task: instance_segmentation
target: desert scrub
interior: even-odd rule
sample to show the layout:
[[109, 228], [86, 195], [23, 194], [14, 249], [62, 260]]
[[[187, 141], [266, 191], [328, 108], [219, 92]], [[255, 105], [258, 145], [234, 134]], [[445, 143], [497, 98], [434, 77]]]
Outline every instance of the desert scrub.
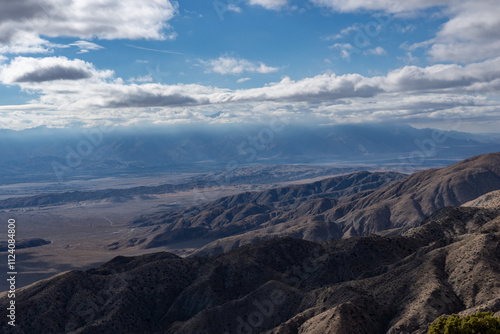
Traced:
[[475, 314], [461, 317], [455, 314], [448, 316], [441, 316], [430, 325], [428, 334], [500, 334], [500, 316], [494, 318], [493, 312], [479, 312]]

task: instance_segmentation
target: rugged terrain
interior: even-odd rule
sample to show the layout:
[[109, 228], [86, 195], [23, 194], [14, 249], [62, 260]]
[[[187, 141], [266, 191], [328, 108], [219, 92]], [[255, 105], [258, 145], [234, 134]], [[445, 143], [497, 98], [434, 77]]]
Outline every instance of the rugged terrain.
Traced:
[[[67, 270], [86, 269], [99, 265], [110, 260], [118, 254], [132, 256], [157, 251], [166, 251], [178, 253], [191, 252], [199, 245], [191, 242], [147, 250], [131, 247], [123, 248], [116, 251], [110, 250], [109, 245], [118, 241], [127, 241], [143, 234], [144, 228], [130, 225], [130, 220], [142, 214], [148, 214], [169, 209], [183, 207], [246, 191], [264, 190], [290, 184], [307, 183], [333, 175], [350, 173], [359, 169], [356, 167], [297, 165], [259, 165], [215, 172], [201, 173], [170, 173], [159, 175], [147, 175], [140, 177], [116, 177], [87, 180], [82, 179], [60, 184], [52, 183], [25, 183], [0, 186], [0, 212], [4, 217], [15, 218], [18, 223], [16, 232], [17, 242], [17, 255], [20, 267], [20, 275], [17, 282], [18, 286], [24, 286]], [[0, 291], [7, 289], [7, 282], [0, 281]], [[0, 240], [7, 240], [6, 230], [0, 232]], [[30, 239], [43, 239], [48, 241], [35, 243]], [[0, 242], [0, 252], [4, 242]], [[31, 248], [22, 248], [27, 244]]]
[[[442, 314], [458, 313], [466, 314], [478, 311], [500, 312], [500, 153], [493, 153], [474, 157], [445, 168], [424, 171], [407, 176], [395, 173], [357, 172], [311, 183], [294, 185], [258, 192], [247, 192], [181, 210], [171, 210], [138, 218], [133, 223], [148, 234], [108, 245], [109, 248], [151, 251], [157, 246], [181, 241], [200, 242], [205, 245], [191, 256], [183, 258], [168, 252], [160, 252], [131, 257], [120, 256], [94, 269], [66, 272], [19, 289], [16, 293], [17, 326], [13, 329], [2, 322], [2, 333], [120, 333], [213, 334], [256, 333], [277, 334], [426, 333], [429, 324]], [[0, 308], [6, 308], [9, 300], [4, 292], [0, 296]]]
[[[496, 312], [500, 310], [500, 209], [464, 208], [443, 208], [423, 222], [422, 226], [411, 229], [402, 235], [386, 237], [373, 235], [319, 243], [289, 238], [279, 238], [248, 245], [219, 256], [183, 258], [167, 253], [158, 253], [135, 257], [118, 257], [96, 269], [65, 273], [22, 289], [17, 295], [18, 324], [13, 332], [3, 324], [4, 333], [187, 333], [230, 333], [338, 333], [425, 333], [429, 323], [442, 314], [487, 310]], [[0, 299], [1, 308], [6, 307], [7, 300], [4, 293]]]
[[[236, 235], [241, 236], [250, 231], [257, 232], [264, 227], [275, 225], [283, 215], [293, 212], [302, 216], [310, 215], [327, 208], [331, 208], [341, 198], [367, 190], [375, 189], [404, 177], [404, 175], [390, 172], [384, 173], [359, 172], [327, 179], [308, 184], [295, 185], [258, 192], [247, 192], [223, 198], [209, 203], [180, 210], [169, 211], [137, 219], [132, 223], [138, 226], [159, 225], [152, 228], [147, 234], [152, 235], [145, 244], [147, 249], [181, 241], [198, 239], [209, 240], [216, 240]], [[275, 233], [268, 233], [270, 238]]]
[[143, 237], [111, 246], [136, 245], [138, 241], [147, 249], [195, 238], [202, 239], [208, 244], [196, 254], [212, 254], [221, 253], [258, 240], [281, 236], [288, 236], [313, 241], [325, 241], [335, 238], [342, 238], [366, 235], [372, 233], [402, 233], [409, 228], [417, 226], [420, 222], [435, 211], [448, 206], [458, 206], [500, 188], [500, 153], [492, 153], [474, 157], [441, 169], [431, 169], [416, 173], [403, 179], [401, 174], [360, 172], [303, 185], [268, 190], [261, 192], [249, 192], [222, 198], [213, 202], [180, 210], [171, 210], [139, 218], [133, 222], [138, 226], [154, 225]]

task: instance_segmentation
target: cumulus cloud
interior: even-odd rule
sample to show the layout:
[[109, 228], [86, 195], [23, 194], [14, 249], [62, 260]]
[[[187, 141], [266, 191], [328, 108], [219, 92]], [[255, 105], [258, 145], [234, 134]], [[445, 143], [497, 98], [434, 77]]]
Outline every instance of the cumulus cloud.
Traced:
[[[332, 74], [324, 74], [295, 81], [287, 77], [278, 82], [256, 88], [232, 90], [194, 84], [182, 84], [172, 85], [143, 83], [152, 80], [149, 76], [132, 80], [142, 84], [125, 84], [123, 80], [115, 77], [112, 71], [98, 70], [90, 63], [77, 59], [71, 60], [65, 57], [32, 58], [28, 57], [17, 57], [9, 63], [1, 65], [0, 80], [5, 84], [16, 84], [27, 90], [39, 90], [43, 95], [41, 100], [56, 104], [63, 100], [79, 102], [85, 107], [83, 101], [93, 101], [87, 106], [97, 106], [104, 107], [121, 105], [148, 106], [148, 100], [151, 106], [178, 104], [194, 105], [273, 101], [280, 102], [315, 102], [334, 101], [345, 99], [373, 97], [383, 93], [401, 93], [409, 94], [432, 93], [467, 93], [479, 89], [484, 90], [497, 84], [496, 80], [500, 80], [500, 58], [462, 66], [454, 64], [448, 65], [434, 65], [426, 67], [408, 66], [391, 71], [387, 75], [368, 77], [357, 74], [336, 75]], [[84, 84], [76, 86], [67, 84], [67, 80], [85, 80]]]
[[98, 71], [89, 63], [78, 59], [70, 60], [65, 57], [51, 57], [43, 58], [17, 57], [9, 63], [11, 64], [0, 66], [0, 80], [5, 84], [18, 84], [23, 88], [28, 88], [39, 89], [37, 85], [40, 83], [44, 83], [52, 81], [69, 80], [71, 81], [92, 78], [101, 79], [111, 77], [114, 73], [111, 71]]
[[344, 98], [361, 97], [371, 97], [382, 91], [381, 88], [377, 86], [375, 82], [360, 75], [356, 74], [352, 74], [337, 76], [334, 74], [326, 74], [295, 81], [287, 77], [278, 82], [263, 87], [244, 90], [237, 90], [226, 95], [221, 101], [231, 102], [282, 101], [292, 102], [307, 101], [333, 101]]
[[472, 1], [457, 2], [451, 9], [453, 13], [452, 19], [445, 23], [442, 28], [437, 34], [428, 53], [437, 61], [446, 61], [450, 60], [454, 61], [463, 62], [475, 61], [497, 56], [500, 52], [500, 39], [498, 38], [500, 29], [500, 7], [498, 1], [494, 0], [478, 0]]
[[3, 54], [42, 53], [47, 53], [52, 52], [54, 48], [65, 48], [65, 45], [60, 45], [54, 44], [46, 40], [41, 38], [35, 33], [23, 31], [18, 31], [13, 34], [10, 42], [7, 44], [2, 44], [0, 41], [0, 53]]
[[[406, 66], [383, 75], [369, 77], [356, 74], [337, 75], [329, 73], [297, 80], [286, 77], [280, 81], [255, 88], [233, 90], [197, 84], [181, 84], [171, 85], [147, 82], [138, 79], [126, 82], [109, 71], [96, 69], [91, 63], [76, 59], [71, 60], [64, 57], [32, 58], [18, 57], [11, 61], [0, 64], [0, 79], [4, 84], [17, 85], [23, 89], [38, 93], [39, 97], [31, 102], [39, 108], [64, 111], [61, 119], [82, 117], [83, 123], [90, 123], [107, 115], [119, 123], [137, 121], [163, 122], [185, 120], [215, 122], [253, 121], [277, 114], [309, 119], [317, 119], [323, 122], [347, 122], [387, 120], [400, 120], [416, 122], [420, 120], [437, 119], [448, 113], [460, 113], [466, 117], [492, 117], [500, 106], [497, 98], [500, 94], [500, 57], [464, 66], [439, 64], [426, 67]], [[207, 118], [207, 114], [219, 116]], [[494, 96], [491, 100], [486, 94]]]
[[243, 59], [238, 59], [231, 57], [218, 57], [220, 58], [207, 61], [201, 61], [206, 66], [208, 71], [221, 74], [234, 74], [232, 75], [240, 74], [244, 72], [263, 73], [268, 73], [275, 72], [280, 69], [276, 67], [272, 67], [268, 66], [261, 62], [257, 63], [251, 62], [247, 60]]
[[[128, 0], [28, 0], [0, 0], [0, 6], [2, 10], [0, 14], [0, 51], [5, 53], [46, 52], [49, 44], [39, 36], [56, 37], [76, 37], [84, 39], [89, 39], [95, 37], [102, 39], [164, 39], [169, 36], [165, 32], [169, 27], [167, 23], [177, 12], [177, 6], [167, 0], [146, 0], [142, 1]], [[30, 51], [26, 51], [26, 47], [31, 47]]]
[[[434, 61], [451, 61], [465, 63], [495, 57], [500, 53], [500, 42], [498, 38], [498, 31], [500, 31], [500, 8], [497, 0], [409, 0], [405, 1], [393, 0], [378, 1], [374, 0], [309, 0], [316, 5], [330, 8], [335, 11], [342, 12], [371, 11], [382, 11], [392, 14], [401, 15], [405, 14], [418, 15], [419, 12], [429, 8], [436, 8], [443, 15], [450, 19], [442, 26], [433, 39], [414, 45], [414, 47], [425, 47]], [[335, 36], [339, 38], [357, 28], [353, 26], [345, 29]]]
[[57, 65], [49, 68], [43, 69], [44, 68], [31, 72], [29, 72], [20, 77], [16, 78], [15, 83], [32, 82], [41, 82], [59, 80], [76, 80], [88, 78], [90, 76], [87, 72], [77, 68], [67, 67]]
[[429, 91], [444, 90], [448, 91], [453, 90], [460, 92], [470, 91], [474, 90], [474, 85], [478, 83], [489, 85], [496, 80], [500, 78], [500, 58], [495, 58], [483, 62], [470, 64], [465, 66], [461, 66], [456, 64], [444, 65], [440, 64], [426, 67], [408, 66], [389, 72], [385, 80], [386, 86], [386, 90], [395, 91]]

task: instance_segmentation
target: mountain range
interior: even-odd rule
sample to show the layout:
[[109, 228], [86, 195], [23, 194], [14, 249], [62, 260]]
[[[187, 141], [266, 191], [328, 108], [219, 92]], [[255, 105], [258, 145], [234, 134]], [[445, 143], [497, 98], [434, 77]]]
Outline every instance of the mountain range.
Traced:
[[[137, 218], [130, 224], [147, 228], [143, 240], [133, 246], [151, 248], [184, 240], [205, 240], [205, 245], [188, 257], [183, 258], [166, 251], [131, 257], [118, 256], [95, 269], [66, 272], [17, 290], [16, 306], [19, 323], [14, 329], [2, 323], [2, 333], [109, 333], [222, 334], [245, 333], [286, 334], [352, 333], [375, 334], [426, 333], [430, 323], [443, 314], [468, 314], [480, 311], [500, 312], [500, 152], [473, 157], [441, 169], [426, 170], [408, 176], [390, 172], [357, 172], [306, 184], [295, 185], [258, 192], [248, 192], [184, 209], [169, 210]], [[6, 308], [9, 301], [5, 292], [0, 297], [0, 308]], [[128, 245], [114, 245], [117, 250]]]
[[[426, 333], [428, 324], [442, 314], [500, 310], [500, 275], [498, 268], [500, 261], [500, 209], [468, 208], [443, 208], [431, 216], [419, 227], [408, 230], [402, 235], [386, 237], [374, 235], [344, 239], [335, 239], [324, 243], [288, 238], [273, 239], [244, 246], [225, 254], [215, 256], [183, 258], [167, 253], [157, 253], [135, 257], [118, 257], [96, 269], [70, 272], [30, 285], [17, 293], [19, 325], [12, 331], [3, 324], [3, 333], [199, 333], [274, 333], [334, 333], [341, 334], [364, 333]], [[0, 298], [2, 308], [7, 305], [5, 293]]]
[[355, 125], [336, 125], [317, 127], [279, 122], [267, 125], [191, 126], [141, 129], [137, 128], [77, 128], [70, 130], [65, 129], [37, 128], [20, 131], [0, 130], [2, 156], [0, 160], [0, 181], [4, 183], [42, 181], [63, 182], [70, 180], [120, 175], [124, 176], [174, 172], [212, 171], [258, 164], [314, 164], [334, 162], [353, 165], [360, 163], [398, 165], [407, 172], [410, 167], [423, 168], [438, 165], [443, 166], [470, 156], [495, 151], [500, 141], [497, 135], [479, 135], [431, 129], [417, 129], [404, 125], [363, 124]]
[[400, 174], [388, 172], [382, 173], [360, 172], [328, 179], [309, 184], [291, 186], [253, 193], [249, 192], [227, 197], [201, 205], [178, 210], [172, 210], [138, 218], [132, 222], [139, 226], [154, 226], [135, 242], [127, 241], [126, 245], [135, 245], [139, 240], [147, 249], [187, 240], [202, 239], [207, 243], [202, 249], [197, 250], [196, 254], [218, 254], [255, 241], [280, 236], [286, 236], [313, 241], [325, 241], [335, 238], [344, 238], [376, 233], [400, 233], [421, 223], [423, 219], [440, 209], [449, 206], [459, 206], [489, 192], [500, 189], [500, 153], [493, 153], [474, 157], [441, 169], [426, 170], [406, 177]]

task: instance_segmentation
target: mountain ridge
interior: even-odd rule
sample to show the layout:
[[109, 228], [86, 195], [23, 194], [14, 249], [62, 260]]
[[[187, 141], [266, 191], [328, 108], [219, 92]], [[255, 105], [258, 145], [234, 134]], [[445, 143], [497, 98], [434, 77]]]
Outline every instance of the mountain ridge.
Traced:
[[[288, 238], [272, 239], [244, 246], [225, 254], [206, 257], [181, 258], [170, 253], [157, 253], [134, 257], [118, 257], [98, 268], [82, 272], [70, 272], [19, 290], [17, 298], [19, 316], [23, 320], [13, 333], [33, 333], [42, 328], [46, 331], [76, 333], [120, 332], [165, 333], [236, 333], [239, 329], [262, 333], [293, 333], [315, 334], [320, 332], [351, 333], [425, 333], [429, 323], [444, 313], [463, 313], [479, 310], [500, 311], [500, 273], [496, 269], [500, 261], [500, 209], [447, 207], [437, 212], [423, 224], [401, 235], [388, 237], [374, 235], [334, 240], [324, 243]], [[5, 292], [0, 298], [2, 308], [6, 300]], [[250, 315], [259, 312], [255, 319]]]
[[[291, 202], [286, 196], [287, 188], [281, 188], [253, 194], [247, 193], [225, 197], [216, 201], [179, 211], [169, 211], [136, 219], [133, 223], [139, 226], [157, 225], [149, 231], [153, 235], [144, 244], [146, 248], [152, 248], [185, 239], [205, 232], [217, 239], [194, 252], [201, 255], [224, 252], [254, 241], [277, 236], [288, 236], [315, 241], [326, 241], [332, 238], [350, 237], [389, 231], [401, 233], [417, 224], [436, 211], [447, 206], [459, 206], [473, 199], [500, 188], [500, 153], [492, 153], [474, 157], [441, 169], [434, 169], [418, 172], [400, 180], [401, 174], [385, 174], [388, 184], [374, 182], [371, 188], [363, 188], [364, 180], [371, 177], [376, 178], [383, 174], [369, 174], [357, 173], [335, 178], [340, 183], [353, 180], [359, 177], [360, 185], [354, 184], [354, 188], [347, 187], [344, 192], [330, 192], [323, 186], [333, 181], [324, 180], [308, 185], [301, 185], [299, 189], [317, 189], [316, 196], [302, 197], [292, 191], [295, 200]], [[226, 232], [220, 233], [220, 224], [226, 225]]]

